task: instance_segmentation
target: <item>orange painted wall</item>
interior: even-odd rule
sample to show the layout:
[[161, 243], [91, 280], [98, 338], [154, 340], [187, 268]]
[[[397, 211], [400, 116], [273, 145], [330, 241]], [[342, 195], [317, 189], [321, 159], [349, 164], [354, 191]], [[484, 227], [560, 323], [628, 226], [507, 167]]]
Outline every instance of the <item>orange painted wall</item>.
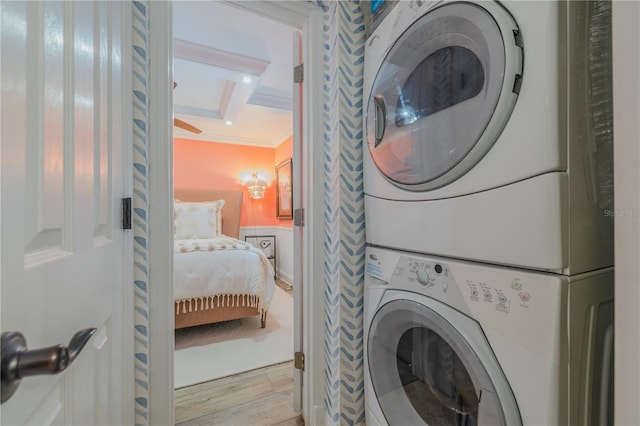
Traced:
[[292, 158], [293, 152], [293, 136], [289, 137], [279, 144], [275, 149], [275, 166], [286, 160]]
[[[270, 148], [218, 143], [174, 138], [174, 188], [194, 188], [243, 189], [244, 193], [241, 214], [240, 226], [246, 227], [257, 226], [292, 226], [290, 219], [286, 221], [276, 219], [275, 169], [277, 148]], [[257, 172], [269, 182], [263, 199], [255, 200], [251, 199], [242, 184], [242, 180], [250, 176], [251, 172]], [[284, 147], [279, 155], [286, 155], [286, 147]]]

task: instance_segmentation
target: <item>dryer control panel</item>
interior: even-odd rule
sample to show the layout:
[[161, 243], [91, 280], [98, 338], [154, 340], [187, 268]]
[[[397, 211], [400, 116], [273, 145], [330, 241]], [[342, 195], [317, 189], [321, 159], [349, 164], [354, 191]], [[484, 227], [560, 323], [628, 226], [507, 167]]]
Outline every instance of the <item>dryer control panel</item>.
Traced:
[[364, 20], [366, 37], [368, 38], [373, 32], [382, 22], [398, 2], [398, 0], [376, 0], [366, 1], [362, 0], [361, 4]]

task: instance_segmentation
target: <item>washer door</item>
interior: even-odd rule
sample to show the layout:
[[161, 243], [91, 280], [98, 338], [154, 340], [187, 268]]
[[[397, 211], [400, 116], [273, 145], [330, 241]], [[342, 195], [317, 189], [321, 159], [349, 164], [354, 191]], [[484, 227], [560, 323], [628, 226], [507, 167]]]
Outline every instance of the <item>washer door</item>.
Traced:
[[375, 164], [388, 180], [400, 187], [415, 191], [428, 190], [443, 186], [460, 177], [476, 164], [495, 142], [507, 122], [517, 98], [522, 70], [522, 48], [516, 23], [504, 9], [493, 3], [488, 3], [492, 12], [477, 4], [462, 2], [445, 4], [430, 10], [407, 29], [389, 50], [374, 80], [368, 103], [366, 123], [367, 140], [370, 153]]
[[453, 325], [433, 309], [415, 301], [400, 299], [385, 304], [375, 314], [369, 332], [367, 350], [372, 385], [379, 405], [388, 423], [392, 425], [512, 425], [521, 424], [519, 413], [511, 390], [479, 325], [474, 321], [456, 311], [430, 299], [428, 303], [439, 305], [450, 312], [458, 326]]

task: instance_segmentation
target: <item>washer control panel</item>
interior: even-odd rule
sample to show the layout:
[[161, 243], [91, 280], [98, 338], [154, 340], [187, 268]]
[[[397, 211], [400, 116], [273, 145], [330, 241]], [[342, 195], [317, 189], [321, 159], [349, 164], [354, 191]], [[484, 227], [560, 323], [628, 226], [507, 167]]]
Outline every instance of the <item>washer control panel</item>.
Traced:
[[461, 267], [457, 264], [451, 266], [447, 263], [435, 260], [406, 256], [401, 256], [390, 281], [390, 286], [423, 293], [447, 303], [455, 305], [460, 309], [476, 303], [490, 306], [497, 311], [504, 313], [510, 313], [515, 307], [524, 308], [529, 308], [534, 301], [529, 286], [525, 285], [526, 280], [519, 277], [515, 272], [509, 276], [502, 276], [494, 278], [484, 274], [475, 274], [472, 278], [459, 274], [459, 278], [466, 278], [462, 281], [455, 281], [451, 268], [457, 272]]
[[569, 283], [568, 277], [522, 270], [503, 266], [493, 265], [368, 246], [364, 299], [365, 320], [370, 321], [385, 299], [385, 294], [394, 299], [400, 297], [435, 306], [435, 301], [454, 308], [480, 324], [490, 341], [497, 336], [502, 336], [553, 362], [560, 362], [560, 335], [565, 320]]
[[399, 259], [389, 281], [389, 288], [406, 290], [427, 295], [431, 297], [446, 303], [466, 312], [466, 303], [450, 273], [450, 269], [448, 263], [441, 261], [417, 257], [402, 255]]
[[[446, 280], [442, 279], [448, 275], [448, 269], [440, 263], [436, 264], [435, 263], [417, 259], [406, 258], [409, 274], [407, 278], [410, 282], [415, 282], [424, 287], [432, 287], [438, 284], [442, 285], [444, 290], [447, 287]], [[401, 262], [405, 259], [401, 258]], [[399, 271], [397, 267], [395, 271]]]
[[455, 261], [388, 250], [369, 248], [367, 252], [366, 272], [369, 276], [377, 278], [376, 282], [386, 288], [409, 291], [426, 295], [468, 313], [477, 309], [510, 315], [516, 311], [521, 312], [542, 309], [545, 304], [540, 304], [544, 297], [542, 289], [549, 287], [547, 277], [533, 276], [529, 273], [522, 272], [508, 268], [494, 267], [462, 261]]

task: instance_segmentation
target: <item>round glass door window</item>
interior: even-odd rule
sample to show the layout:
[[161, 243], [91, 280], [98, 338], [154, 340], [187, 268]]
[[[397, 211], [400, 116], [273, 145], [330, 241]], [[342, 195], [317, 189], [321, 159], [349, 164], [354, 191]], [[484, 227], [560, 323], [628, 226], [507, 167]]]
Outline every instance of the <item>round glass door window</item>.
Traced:
[[[366, 124], [368, 146], [373, 160], [379, 170], [393, 183], [410, 190], [427, 190], [446, 185], [468, 171], [494, 143], [507, 121], [517, 97], [513, 84], [507, 85], [504, 79], [519, 80], [520, 75], [506, 76], [507, 63], [520, 62], [508, 69], [522, 69], [522, 55], [516, 55], [507, 50], [501, 29], [492, 15], [484, 8], [476, 4], [461, 2], [440, 6], [428, 12], [407, 29], [391, 48], [376, 75], [368, 101]], [[513, 22], [507, 12], [500, 9], [506, 20]], [[515, 48], [516, 41], [512, 32], [511, 43]]]
[[372, 383], [377, 400], [387, 421], [391, 424], [405, 425], [418, 425], [422, 424], [443, 426], [506, 425], [505, 415], [493, 383], [483, 364], [471, 346], [454, 327], [434, 311], [418, 303], [407, 300], [396, 300], [385, 305], [375, 314], [370, 331], [367, 350]]

